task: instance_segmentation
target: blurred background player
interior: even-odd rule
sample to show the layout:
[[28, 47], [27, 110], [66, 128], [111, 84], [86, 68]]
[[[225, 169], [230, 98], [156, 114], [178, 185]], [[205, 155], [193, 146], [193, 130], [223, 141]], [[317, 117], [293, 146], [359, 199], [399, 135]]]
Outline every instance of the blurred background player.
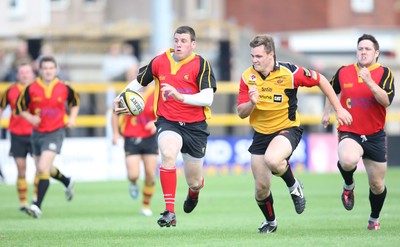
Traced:
[[134, 48], [130, 44], [126, 43], [122, 44], [117, 42], [110, 45], [108, 54], [105, 55], [102, 64], [102, 70], [104, 77], [107, 81], [120, 82], [125, 81], [126, 77], [126, 73], [130, 70], [135, 72], [138, 70], [131, 70], [132, 67], [138, 67], [138, 60], [134, 54]]
[[[341, 198], [345, 209], [352, 210], [354, 203], [354, 191], [355, 185], [353, 175], [357, 167], [359, 160], [362, 159], [368, 176], [369, 188], [369, 198], [371, 211], [367, 229], [372, 230], [380, 230], [379, 216], [384, 203], [387, 191], [384, 181], [387, 168], [387, 137], [384, 129], [386, 118], [386, 108], [390, 106], [393, 100], [395, 94], [394, 77], [390, 69], [377, 63], [380, 53], [379, 44], [375, 37], [368, 34], [364, 34], [357, 40], [357, 63], [340, 67], [330, 82], [336, 93], [340, 95], [340, 101], [343, 107], [349, 111], [354, 118], [354, 122], [350, 126], [338, 125], [338, 135], [339, 139], [338, 150], [339, 160], [337, 164], [339, 170], [344, 180], [344, 186]], [[329, 124], [329, 115], [331, 104], [327, 100], [322, 121], [325, 127]]]
[[[79, 111], [79, 96], [74, 90], [56, 77], [57, 69], [57, 64], [54, 58], [45, 56], [40, 59], [39, 64], [39, 70], [40, 76], [23, 90], [17, 101], [17, 112], [32, 124], [33, 128], [31, 137], [33, 154], [37, 170], [38, 178], [38, 187], [37, 198], [27, 210], [28, 214], [35, 218], [39, 218], [42, 214], [41, 207], [44, 198], [49, 186], [49, 178], [52, 171], [52, 165], [57, 154], [60, 153], [63, 140], [65, 136], [65, 127], [72, 128], [75, 126], [75, 121]], [[68, 118], [66, 110], [67, 103], [70, 111]], [[73, 181], [68, 184], [73, 186]]]
[[[14, 157], [15, 162], [17, 166], [17, 181], [16, 185], [20, 204], [20, 210], [25, 212], [27, 205], [27, 199], [28, 183], [26, 177], [26, 173], [27, 165], [26, 160], [28, 153], [32, 154], [31, 138], [32, 126], [28, 121], [19, 115], [16, 115], [16, 103], [21, 91], [28, 85], [35, 80], [35, 75], [31, 63], [22, 63], [17, 66], [17, 82], [11, 85], [0, 98], [0, 119], [5, 108], [10, 105], [12, 113], [8, 128], [11, 138], [10, 156]], [[73, 198], [73, 183], [71, 183], [71, 179], [64, 176], [57, 168], [53, 166], [51, 172], [51, 177], [52, 177], [62, 182], [66, 188], [66, 197], [69, 202]], [[36, 174], [34, 181], [35, 188], [34, 190], [33, 201], [36, 201], [37, 197], [37, 185], [39, 176]]]
[[340, 124], [351, 124], [351, 116], [340, 104], [327, 79], [319, 73], [293, 64], [276, 61], [275, 45], [272, 36], [258, 35], [249, 43], [252, 65], [242, 73], [237, 106], [237, 111], [240, 118], [249, 117], [250, 124], [254, 130], [253, 140], [249, 150], [251, 154], [251, 168], [255, 182], [255, 199], [266, 220], [259, 228], [259, 233], [272, 233], [276, 231], [277, 225], [273, 204], [273, 198], [271, 190], [272, 175], [281, 177], [288, 188], [297, 213], [300, 214], [305, 210], [306, 202], [301, 181], [295, 177], [289, 163], [289, 159], [299, 143], [303, 133], [297, 111], [297, 91], [299, 87], [307, 87], [318, 86], [321, 90], [333, 103]]
[[[156, 95], [155, 103], [157, 119], [156, 123], [158, 144], [161, 156], [160, 179], [166, 208], [157, 222], [160, 227], [176, 226], [175, 203], [177, 180], [176, 165], [178, 156], [181, 152], [184, 163], [184, 174], [189, 188], [183, 208], [186, 213], [191, 213], [198, 204], [200, 190], [204, 187], [203, 166], [209, 132], [206, 119], [210, 117], [210, 107], [213, 101], [216, 88], [216, 81], [210, 63], [202, 57], [193, 52], [196, 46], [196, 37], [195, 32], [190, 26], [181, 26], [174, 31], [174, 48], [167, 51], [151, 60], [149, 64], [140, 69], [137, 77], [126, 88], [133, 91], [139, 91], [143, 87], [148, 85], [154, 80], [156, 84]], [[118, 96], [114, 101], [114, 112], [128, 114], [127, 108], [119, 108], [119, 100]]]
[[[152, 211], [150, 208], [150, 202], [155, 190], [155, 179], [158, 161], [158, 148], [156, 136], [156, 128], [154, 124], [156, 117], [154, 111], [154, 87], [150, 86], [147, 87], [141, 92], [146, 103], [145, 107], [143, 112], [137, 116], [127, 115], [112, 115], [113, 140], [113, 144], [116, 145], [120, 137], [120, 132], [124, 138], [124, 145], [126, 166], [128, 179], [130, 182], [129, 189], [131, 197], [135, 200], [139, 195], [139, 186], [138, 182], [140, 175], [140, 165], [142, 160], [143, 164], [145, 177], [142, 192], [143, 198], [142, 203], [141, 214], [148, 216], [152, 216]], [[119, 124], [119, 119], [122, 120]]]

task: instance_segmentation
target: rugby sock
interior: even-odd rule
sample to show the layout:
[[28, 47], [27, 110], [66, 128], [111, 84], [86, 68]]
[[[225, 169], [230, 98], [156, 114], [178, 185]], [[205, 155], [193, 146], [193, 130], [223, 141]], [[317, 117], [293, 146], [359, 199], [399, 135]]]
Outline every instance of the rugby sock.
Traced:
[[25, 177], [19, 177], [18, 176], [16, 185], [19, 199], [21, 206], [26, 206], [27, 202], [26, 204], [27, 195], [28, 185], [27, 181]]
[[50, 174], [52, 178], [53, 178], [63, 183], [65, 187], [69, 187], [68, 186], [70, 182], [70, 179], [64, 176], [57, 168], [53, 166], [53, 167]]
[[292, 171], [290, 165], [288, 161], [287, 162], [287, 170], [283, 173], [281, 177], [284, 181], [286, 183], [287, 187], [292, 187], [295, 183], [296, 182]]
[[45, 195], [48, 189], [49, 185], [49, 181], [50, 175], [48, 174], [39, 174], [38, 192], [38, 197], [36, 202], [35, 203], [40, 209], [41, 207], [41, 205], [43, 201]]
[[338, 161], [337, 163], [337, 167], [338, 167], [341, 174], [344, 180], [346, 186], [347, 185], [352, 185], [353, 183], [353, 175], [356, 170], [357, 167], [350, 171], [345, 171], [342, 167]]
[[271, 222], [275, 220], [275, 215], [273, 205], [273, 201], [272, 192], [270, 192], [270, 195], [266, 198], [264, 200], [260, 200], [260, 201], [256, 199], [258, 205], [263, 214], [268, 222]]
[[40, 175], [36, 174], [34, 180], [34, 190], [33, 199], [31, 199], [35, 202], [37, 201], [38, 189], [39, 180], [39, 176]]
[[199, 196], [200, 191], [204, 186], [204, 177], [200, 178], [202, 179], [202, 182], [199, 188], [195, 190], [191, 188], [189, 188], [189, 194], [190, 198], [194, 199], [194, 200], [198, 199], [198, 194]]
[[371, 190], [369, 190], [369, 199], [371, 208], [371, 212], [370, 217], [378, 219], [380, 214], [380, 212], [383, 206], [387, 192], [386, 185], [385, 188], [383, 192], [381, 194], [377, 195], [373, 194]]
[[144, 183], [143, 190], [142, 188], [143, 200], [143, 204], [142, 208], [149, 208], [152, 196], [154, 193], [155, 189], [155, 185], [154, 183], [150, 184]]
[[174, 213], [175, 198], [177, 182], [176, 167], [171, 168], [167, 168], [161, 167], [160, 170], [160, 178], [162, 190], [163, 190], [164, 198], [166, 206], [166, 210], [170, 211], [170, 212]]

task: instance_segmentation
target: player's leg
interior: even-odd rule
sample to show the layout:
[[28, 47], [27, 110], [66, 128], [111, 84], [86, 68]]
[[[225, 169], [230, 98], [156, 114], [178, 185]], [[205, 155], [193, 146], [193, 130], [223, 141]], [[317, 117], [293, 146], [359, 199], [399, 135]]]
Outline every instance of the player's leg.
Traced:
[[37, 165], [37, 172], [39, 180], [38, 183], [38, 190], [37, 199], [31, 206], [27, 211], [32, 217], [37, 218], [41, 217], [42, 212], [41, 211], [41, 206], [45, 196], [50, 184], [49, 182], [50, 176], [50, 170], [57, 153], [47, 150], [42, 152], [40, 156], [34, 155], [34, 158]]
[[371, 210], [368, 226], [368, 230], [379, 230], [380, 226], [379, 217], [386, 197], [387, 191], [386, 187], [384, 183], [384, 179], [387, 169], [387, 162], [376, 162], [369, 159], [363, 159], [364, 163], [368, 176], [369, 188], [370, 186], [369, 194], [369, 198]]
[[152, 214], [150, 207], [151, 200], [153, 195], [155, 191], [155, 181], [156, 171], [158, 163], [158, 155], [156, 154], [144, 154], [146, 155], [142, 155], [142, 157], [145, 173], [144, 186], [143, 184], [142, 194], [143, 196], [141, 213], [146, 216], [151, 216]]
[[339, 158], [338, 165], [339, 170], [344, 180], [343, 191], [341, 197], [343, 205], [347, 210], [351, 210], [354, 206], [354, 190], [355, 184], [353, 175], [356, 170], [358, 163], [363, 154], [363, 150], [360, 144], [355, 140], [351, 138], [344, 138], [339, 142], [338, 149], [338, 154]]
[[186, 153], [183, 153], [182, 156], [184, 163], [184, 172], [187, 183], [189, 187], [187, 196], [183, 207], [185, 212], [188, 213], [192, 212], [197, 205], [200, 191], [204, 186], [203, 168], [204, 158], [196, 158]]
[[139, 195], [139, 188], [138, 181], [140, 173], [140, 167], [141, 155], [137, 154], [133, 154], [135, 155], [127, 155], [125, 159], [126, 166], [127, 172], [127, 176], [129, 183], [129, 188], [130, 196], [134, 199], [136, 199]]
[[296, 212], [300, 214], [305, 210], [306, 200], [303, 191], [303, 186], [300, 180], [296, 179], [288, 161], [292, 153], [297, 146], [301, 139], [302, 131], [300, 128], [292, 128], [281, 132], [272, 139], [267, 148], [264, 157], [265, 162], [267, 166], [273, 174], [282, 178], [286, 184], [288, 188], [295, 207]]
[[377, 132], [378, 133], [365, 137], [364, 148], [364, 157], [363, 161], [368, 175], [368, 180], [370, 189], [369, 194], [369, 199], [370, 203], [371, 211], [370, 217], [368, 223], [368, 230], [379, 230], [380, 228], [379, 216], [383, 206], [386, 197], [387, 191], [384, 181], [387, 169], [387, 142], [386, 135], [384, 131]]
[[16, 186], [20, 203], [20, 211], [25, 211], [25, 210], [27, 206], [27, 199], [28, 183], [26, 177], [26, 158], [24, 157], [14, 157], [15, 162], [17, 166], [17, 179]]
[[161, 186], [163, 191], [166, 208], [158, 222], [161, 227], [166, 226], [176, 226], [175, 209], [175, 200], [177, 181], [176, 167], [176, 163], [177, 157], [182, 147], [183, 142], [181, 136], [177, 133], [173, 131], [164, 131], [158, 134], [158, 144], [161, 156], [160, 177]]
[[13, 156], [17, 167], [17, 179], [16, 186], [19, 199], [20, 203], [20, 211], [25, 212], [27, 207], [27, 199], [28, 183], [26, 177], [26, 171], [27, 167], [26, 160], [28, 153], [32, 153], [31, 148], [30, 136], [22, 136], [11, 133], [11, 139], [10, 156]]
[[261, 211], [265, 218], [265, 220], [258, 229], [259, 233], [271, 233], [277, 231], [277, 222], [274, 210], [272, 193], [270, 189], [272, 176], [271, 171], [265, 163], [264, 159], [264, 155], [259, 155], [251, 154], [251, 168], [254, 180], [255, 188], [255, 199]]
[[51, 168], [50, 175], [52, 178], [57, 180], [61, 182], [65, 187], [66, 200], [69, 201], [71, 201], [73, 197], [74, 193], [74, 183], [75, 183], [72, 177], [66, 177], [56, 166], [52, 165]]
[[50, 184], [49, 182], [52, 165], [53, 165], [56, 155], [60, 153], [65, 133], [65, 129], [59, 129], [55, 131], [50, 133], [41, 133], [33, 131], [31, 138], [32, 138], [32, 150], [33, 156], [35, 160], [36, 167], [39, 180], [38, 183], [38, 187], [37, 200], [31, 206], [27, 211], [30, 215], [36, 218], [40, 217], [42, 213], [41, 210], [41, 206], [45, 195], [48, 189]]

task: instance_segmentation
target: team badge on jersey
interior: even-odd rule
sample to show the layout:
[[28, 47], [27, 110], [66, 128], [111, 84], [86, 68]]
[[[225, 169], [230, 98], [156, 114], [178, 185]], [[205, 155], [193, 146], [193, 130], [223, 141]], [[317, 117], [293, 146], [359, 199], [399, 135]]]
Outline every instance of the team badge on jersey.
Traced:
[[250, 82], [255, 82], [256, 80], [256, 75], [254, 74], [250, 74], [249, 79]]
[[303, 68], [304, 72], [304, 75], [307, 77], [311, 78], [315, 80], [317, 80], [318, 76], [317, 78], [317, 73], [313, 70], [308, 70], [310, 69]]

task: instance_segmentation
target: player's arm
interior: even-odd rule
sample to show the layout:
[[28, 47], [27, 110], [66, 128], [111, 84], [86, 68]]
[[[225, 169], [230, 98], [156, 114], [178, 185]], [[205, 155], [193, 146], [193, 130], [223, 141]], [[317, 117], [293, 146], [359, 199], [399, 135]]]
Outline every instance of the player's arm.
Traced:
[[[153, 76], [151, 68], [152, 66], [152, 62], [154, 61], [151, 61], [150, 64], [139, 69], [139, 72], [137, 78], [131, 81], [125, 88], [122, 92], [127, 91], [129, 91], [140, 92], [144, 86], [148, 85], [149, 83], [153, 81]], [[118, 95], [113, 101], [113, 112], [117, 114], [124, 114], [128, 115], [130, 114], [129, 110], [125, 107], [120, 107], [120, 100], [121, 102], [120, 94], [118, 94]]]
[[243, 119], [249, 116], [254, 110], [258, 101], [259, 95], [257, 88], [255, 85], [250, 87], [250, 89], [248, 85], [242, 77], [240, 81], [239, 93], [237, 103], [237, 110], [238, 116], [242, 119]]
[[79, 111], [79, 105], [75, 105], [77, 106], [74, 106], [70, 108], [70, 112], [67, 124], [68, 129], [69, 128], [74, 128], [76, 123], [76, 119], [78, 115]]
[[[116, 114], [123, 114], [130, 115], [130, 113], [127, 107], [119, 107], [121, 106], [120, 102], [121, 102], [120, 94], [118, 94], [116, 98], [113, 101], [113, 112]], [[130, 91], [138, 92], [144, 87], [136, 80], [138, 79], [134, 79], [128, 84], [122, 92], [132, 90]]]
[[237, 112], [239, 117], [243, 119], [249, 116], [254, 110], [258, 101], [258, 98], [259, 96], [257, 88], [254, 86], [250, 88], [248, 92], [250, 100], [248, 102], [242, 103], [237, 106]]
[[352, 117], [350, 113], [342, 107], [339, 100], [338, 99], [335, 92], [327, 79], [321, 74], [320, 75], [320, 79], [318, 85], [321, 90], [325, 95], [328, 99], [334, 110], [336, 115], [336, 117], [340, 125], [350, 125], [352, 122]]
[[119, 130], [119, 126], [118, 115], [114, 113], [112, 113], [111, 120], [112, 133], [113, 133], [112, 141], [113, 145], [116, 145], [120, 137]]
[[9, 103], [7, 99], [8, 91], [10, 90], [7, 90], [7, 91], [0, 95], [0, 119], [1, 121], [2, 114], [4, 110], [7, 106]]
[[[332, 105], [328, 98], [329, 97], [325, 97], [325, 104], [323, 113], [322, 117], [321, 122], [324, 128], [326, 128], [330, 123], [330, 115], [332, 107]], [[340, 99], [340, 94], [339, 95], [338, 93], [337, 98]]]
[[183, 94], [183, 98], [182, 102], [187, 104], [199, 106], [211, 106], [213, 101], [214, 96], [214, 92], [213, 88], [207, 88], [202, 90], [198, 93], [194, 94]]
[[196, 106], [208, 107], [212, 105], [214, 97], [214, 93], [216, 90], [216, 82], [214, 74], [211, 66], [209, 62], [200, 56], [199, 58], [200, 62], [199, 70], [198, 75], [196, 79], [196, 83], [200, 86], [199, 87], [200, 92], [193, 94], [184, 94], [180, 93], [173, 87], [165, 82], [160, 86], [162, 86], [161, 91], [166, 92], [175, 99], [184, 103]]
[[362, 67], [364, 68], [361, 68], [358, 75], [369, 88], [371, 92], [372, 93], [379, 104], [386, 108], [391, 104], [391, 102], [388, 96], [388, 92], [384, 90], [381, 86], [384, 86], [381, 84], [388, 85], [393, 85], [393, 76], [392, 76], [390, 71], [389, 70], [385, 70], [386, 77], [385, 74], [382, 79], [387, 81], [382, 83], [382, 81], [379, 86], [372, 78], [370, 72], [368, 68]]
[[28, 110], [28, 107], [30, 103], [30, 93], [29, 95], [30, 86], [27, 86], [20, 94], [17, 100], [16, 107], [16, 114], [20, 115], [29, 122], [30, 122], [32, 126], [39, 126], [41, 120], [39, 116], [31, 114]]
[[132, 80], [125, 88], [123, 91], [131, 90], [132, 91], [136, 92], [140, 92], [144, 86], [146, 86], [152, 82], [154, 80], [153, 75], [152, 66], [153, 68], [153, 64], [154, 58], [149, 64], [140, 68], [136, 79]]
[[202, 89], [199, 93], [193, 94], [184, 94], [180, 93], [172, 86], [166, 83], [162, 83], [161, 86], [161, 91], [167, 93], [168, 96], [173, 98], [181, 102], [192, 105], [197, 106], [211, 106], [211, 105], [213, 101], [214, 93], [214, 89], [212, 88], [208, 88]]
[[67, 99], [69, 107], [70, 107], [70, 112], [67, 124], [68, 129], [69, 128], [73, 128], [75, 127], [76, 119], [78, 115], [80, 107], [80, 100], [79, 95], [75, 92], [77, 91], [73, 90], [70, 86], [67, 86], [68, 90], [68, 99]]

